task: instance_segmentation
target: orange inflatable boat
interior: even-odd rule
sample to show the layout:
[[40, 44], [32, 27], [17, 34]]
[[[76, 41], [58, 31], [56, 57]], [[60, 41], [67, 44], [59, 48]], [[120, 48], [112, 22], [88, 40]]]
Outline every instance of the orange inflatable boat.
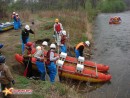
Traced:
[[[84, 81], [95, 82], [103, 82], [110, 81], [111, 77], [111, 75], [102, 73], [100, 72], [98, 72], [98, 67], [97, 67], [94, 69], [93, 70], [88, 68], [87, 66], [86, 68], [84, 64], [86, 63], [82, 63], [78, 61], [77, 62], [76, 64], [76, 60], [74, 64], [72, 60], [71, 63], [68, 58], [70, 57], [68, 56], [67, 55], [64, 59], [63, 61], [62, 59], [57, 61], [57, 63], [59, 74], [60, 76], [73, 79]], [[23, 56], [19, 54], [15, 54], [15, 59], [24, 66], [23, 60]], [[34, 69], [38, 70], [37, 69], [35, 64], [36, 60], [33, 56], [32, 61], [33, 66], [32, 64], [33, 69]], [[68, 61], [65, 60], [67, 59]], [[71, 59], [74, 60], [76, 59]], [[45, 53], [46, 55], [46, 52]]]
[[121, 18], [118, 16], [114, 16], [116, 17], [110, 18], [109, 23], [110, 24], [120, 24], [121, 22]]

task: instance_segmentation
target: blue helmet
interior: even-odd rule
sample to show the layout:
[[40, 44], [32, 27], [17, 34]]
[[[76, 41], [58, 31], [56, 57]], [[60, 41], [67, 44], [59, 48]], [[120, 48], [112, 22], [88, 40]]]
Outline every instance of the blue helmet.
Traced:
[[3, 46], [3, 44], [0, 44], [0, 50]]
[[0, 63], [5, 63], [5, 58], [6, 60], [5, 56], [0, 56]]

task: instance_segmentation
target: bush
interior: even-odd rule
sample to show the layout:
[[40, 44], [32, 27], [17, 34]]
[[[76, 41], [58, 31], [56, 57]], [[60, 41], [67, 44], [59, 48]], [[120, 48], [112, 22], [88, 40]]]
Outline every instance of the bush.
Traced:
[[100, 5], [99, 3], [98, 7], [101, 11], [102, 12], [108, 12], [106, 13], [111, 12], [120, 12], [125, 10], [126, 8], [126, 7], [125, 3], [121, 0], [108, 0], [100, 2]]

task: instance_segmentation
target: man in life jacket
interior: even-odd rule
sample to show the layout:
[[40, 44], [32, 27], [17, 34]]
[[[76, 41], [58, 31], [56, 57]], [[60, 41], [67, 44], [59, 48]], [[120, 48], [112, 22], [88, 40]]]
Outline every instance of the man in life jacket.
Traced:
[[90, 46], [90, 42], [88, 41], [84, 42], [80, 42], [80, 43], [76, 45], [75, 50], [76, 58], [80, 57], [78, 56], [83, 56], [83, 51], [85, 47], [89, 47]]
[[38, 72], [39, 70], [41, 77], [40, 75], [41, 80], [45, 81], [46, 67], [44, 61], [44, 48], [45, 50], [46, 46], [48, 46], [48, 44], [45, 40], [42, 44], [42, 46], [37, 46], [36, 49], [36, 54], [35, 52], [34, 56], [36, 59], [36, 65], [38, 69]]
[[67, 53], [67, 49], [65, 43], [67, 38], [66, 35], [66, 31], [64, 30], [63, 29], [61, 37], [61, 41], [60, 48], [61, 52]]
[[60, 36], [62, 32], [63, 28], [62, 24], [59, 22], [59, 19], [55, 19], [54, 30], [55, 38], [56, 36], [56, 41], [57, 45], [60, 45]]
[[[1, 55], [0, 58], [0, 82], [1, 88], [0, 88], [2, 91], [6, 89], [4, 88], [11, 88], [11, 82], [14, 86], [15, 82], [13, 78], [9, 68], [5, 63], [5, 58], [6, 60], [5, 56]], [[11, 96], [9, 95], [5, 96], [3, 93], [3, 98], [8, 98]]]
[[29, 33], [34, 34], [36, 34], [31, 30], [29, 25], [25, 25], [25, 27], [22, 31], [21, 35], [22, 39], [22, 54], [23, 54], [25, 49], [25, 45], [29, 40]]
[[50, 47], [50, 49], [47, 53], [47, 58], [46, 65], [48, 69], [49, 73], [49, 75], [51, 83], [54, 83], [55, 82], [55, 78], [57, 73], [57, 69], [56, 66], [55, 61], [59, 59], [59, 56], [57, 56], [55, 57], [54, 55], [56, 47], [56, 45], [55, 44], [51, 44]]
[[18, 13], [14, 12], [13, 13], [11, 17], [13, 19], [14, 23], [14, 29], [17, 30], [18, 29], [18, 25], [16, 17], [16, 14]]

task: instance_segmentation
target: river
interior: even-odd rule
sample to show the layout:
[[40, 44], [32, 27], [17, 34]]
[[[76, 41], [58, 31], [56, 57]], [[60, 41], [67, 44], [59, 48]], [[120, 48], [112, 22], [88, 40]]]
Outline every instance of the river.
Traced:
[[[87, 98], [130, 98], [130, 11], [127, 11], [127, 12], [111, 14], [99, 14], [96, 19], [95, 23], [94, 32], [94, 45], [96, 49], [97, 50], [93, 50], [94, 55], [92, 61], [96, 61], [98, 63], [102, 63], [110, 66], [110, 68], [109, 72], [112, 76], [111, 83], [107, 83], [103, 85], [99, 88], [90, 92], [87, 94]], [[111, 16], [120, 16], [122, 20], [122, 23], [117, 25], [109, 25], [108, 21]]]

